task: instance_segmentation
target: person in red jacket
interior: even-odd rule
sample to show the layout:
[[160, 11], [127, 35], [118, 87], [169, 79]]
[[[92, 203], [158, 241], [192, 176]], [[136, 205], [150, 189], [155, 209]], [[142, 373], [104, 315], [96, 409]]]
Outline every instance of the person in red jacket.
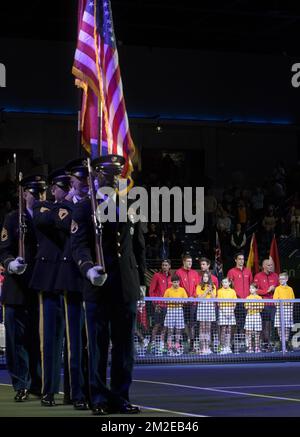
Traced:
[[[253, 281], [252, 273], [250, 269], [244, 266], [245, 262], [244, 254], [242, 252], [238, 252], [234, 258], [236, 265], [234, 268], [230, 269], [227, 275], [232, 284], [232, 288], [234, 289], [236, 293], [238, 298], [246, 299], [250, 292], [250, 286]], [[246, 315], [246, 311], [243, 303], [239, 303], [241, 304], [237, 304], [235, 311], [236, 315], [237, 328], [240, 333], [244, 332], [244, 327]]]
[[[273, 271], [274, 267], [274, 262], [270, 259], [265, 259], [262, 264], [262, 271], [256, 274], [254, 278], [254, 282], [258, 288], [257, 293], [264, 299], [273, 299], [273, 295], [276, 288], [279, 284], [278, 274]], [[266, 351], [270, 351], [271, 328], [274, 326], [274, 323], [276, 308], [273, 304], [266, 303], [262, 312], [262, 321], [263, 325], [262, 338], [263, 343], [265, 343], [265, 347]]]
[[[171, 261], [168, 259], [163, 259], [161, 265], [161, 270], [153, 275], [150, 285], [149, 292], [149, 296], [154, 298], [158, 298], [163, 297], [166, 290], [171, 287]], [[164, 347], [164, 342], [166, 329], [164, 326], [164, 321], [166, 313], [166, 304], [162, 302], [155, 301], [153, 302], [154, 318], [154, 326], [152, 331], [151, 340], [152, 349], [154, 348], [156, 337], [160, 333], [160, 350], [163, 351]]]
[[[184, 255], [182, 259], [183, 265], [181, 268], [176, 271], [176, 275], [178, 275], [180, 279], [180, 287], [184, 288], [189, 298], [197, 298], [196, 289], [200, 282], [200, 277], [197, 271], [192, 269], [192, 257], [189, 255]], [[194, 303], [184, 305], [184, 311], [185, 329], [190, 345], [190, 351], [194, 353], [194, 328], [196, 321], [197, 304]]]
[[202, 257], [199, 261], [200, 269], [200, 280], [202, 280], [203, 274], [206, 273], [210, 274], [210, 277], [217, 290], [219, 287], [219, 285], [218, 278], [210, 272], [211, 261], [207, 258], [206, 257]]

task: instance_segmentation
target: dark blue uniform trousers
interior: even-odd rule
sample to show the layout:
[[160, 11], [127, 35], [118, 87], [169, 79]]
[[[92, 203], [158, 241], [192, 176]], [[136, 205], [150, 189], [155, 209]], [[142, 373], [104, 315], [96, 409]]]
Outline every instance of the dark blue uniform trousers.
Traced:
[[68, 356], [68, 368], [70, 387], [70, 396], [73, 402], [77, 400], [84, 400], [86, 396], [84, 392], [84, 379], [82, 369], [83, 350], [82, 337], [82, 331], [84, 324], [84, 319], [82, 297], [80, 293], [72, 292], [65, 292], [64, 295], [65, 320], [66, 326], [66, 340]]
[[[133, 341], [135, 329], [136, 317], [136, 302], [124, 303], [118, 301], [118, 295], [114, 299], [110, 298], [99, 303], [89, 302], [85, 302], [85, 311], [89, 362], [89, 384], [90, 396], [92, 405], [107, 402], [116, 406], [122, 403], [126, 400], [129, 401], [129, 390], [132, 380], [132, 374], [134, 359], [134, 346]], [[109, 338], [112, 345], [111, 355], [110, 390], [106, 384], [106, 370], [108, 358]]]
[[38, 309], [37, 305], [20, 306], [16, 305], [4, 305], [4, 312], [5, 333], [6, 341], [6, 355], [7, 367], [11, 377], [13, 387], [15, 391], [23, 389], [28, 389], [37, 393], [41, 391], [41, 375], [38, 327]]
[[64, 322], [62, 296], [53, 293], [45, 292], [39, 292], [40, 306], [40, 335], [41, 353], [42, 375], [42, 394], [53, 394], [59, 392], [60, 377], [62, 361], [62, 352], [64, 333]]

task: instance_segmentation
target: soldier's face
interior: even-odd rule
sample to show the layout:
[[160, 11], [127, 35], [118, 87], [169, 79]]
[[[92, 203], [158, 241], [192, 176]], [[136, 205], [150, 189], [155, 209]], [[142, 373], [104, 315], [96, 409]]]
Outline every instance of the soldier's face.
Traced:
[[34, 195], [28, 191], [25, 191], [23, 196], [26, 203], [27, 208], [32, 209], [34, 203], [36, 199]]
[[78, 178], [74, 176], [71, 176], [71, 178], [70, 182], [71, 186], [74, 190], [75, 191], [75, 195], [80, 195], [78, 196], [86, 195], [88, 192], [88, 186], [87, 179], [85, 178]]
[[98, 175], [98, 179], [99, 187], [105, 187], [103, 186], [111, 187], [115, 190], [118, 186], [119, 176], [111, 175], [104, 175], [100, 173]]
[[53, 185], [51, 189], [51, 192], [55, 199], [55, 201], [59, 202], [63, 200], [67, 194], [67, 192], [63, 190], [59, 187], [57, 185]]

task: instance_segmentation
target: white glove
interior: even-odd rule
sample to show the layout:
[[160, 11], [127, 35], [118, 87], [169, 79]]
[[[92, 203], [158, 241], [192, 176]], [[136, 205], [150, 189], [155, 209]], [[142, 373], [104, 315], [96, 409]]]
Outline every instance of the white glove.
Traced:
[[140, 299], [143, 300], [144, 300], [146, 293], [146, 286], [140, 286]]
[[102, 272], [102, 267], [97, 265], [93, 267], [88, 270], [86, 275], [87, 277], [94, 286], [102, 286], [105, 282], [107, 278], [107, 274], [103, 273]]
[[25, 264], [24, 259], [21, 257], [17, 257], [15, 260], [11, 261], [8, 265], [8, 273], [20, 275], [24, 273], [27, 267], [27, 264]]

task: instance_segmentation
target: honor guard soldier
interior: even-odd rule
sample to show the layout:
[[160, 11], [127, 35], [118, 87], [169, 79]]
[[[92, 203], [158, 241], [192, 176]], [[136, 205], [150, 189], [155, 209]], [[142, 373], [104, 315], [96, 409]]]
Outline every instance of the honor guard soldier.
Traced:
[[39, 292], [40, 312], [40, 332], [41, 354], [42, 376], [42, 393], [41, 406], [55, 406], [54, 394], [59, 392], [64, 325], [63, 308], [62, 297], [56, 289], [56, 281], [62, 257], [63, 249], [63, 235], [55, 228], [55, 213], [56, 209], [64, 199], [69, 191], [69, 178], [63, 170], [53, 172], [48, 178], [51, 188], [51, 192], [54, 197], [54, 202], [47, 201], [37, 202], [34, 206], [33, 220], [37, 231], [37, 237], [39, 246], [31, 282], [31, 287]]
[[83, 159], [77, 159], [68, 163], [65, 170], [68, 175], [68, 179], [55, 182], [62, 185], [71, 183], [72, 188], [62, 202], [56, 204], [55, 211], [55, 222], [56, 228], [62, 232], [64, 237], [64, 246], [56, 282], [55, 288], [63, 293], [64, 299], [65, 321], [66, 327], [67, 360], [70, 388], [70, 397], [76, 410], [84, 410], [88, 409], [88, 405], [86, 401], [85, 384], [82, 366], [83, 356], [83, 336], [84, 322], [82, 293], [83, 283], [83, 279], [78, 268], [73, 259], [71, 248], [71, 233], [72, 211], [76, 203], [88, 195], [88, 183], [87, 181], [88, 171]]
[[27, 401], [29, 393], [40, 396], [41, 388], [40, 347], [38, 329], [38, 299], [36, 293], [29, 287], [37, 251], [37, 241], [32, 219], [34, 202], [43, 197], [46, 189], [46, 182], [44, 177], [37, 175], [25, 177], [20, 183], [19, 192], [19, 209], [8, 214], [5, 219], [1, 234], [0, 251], [0, 261], [5, 268], [5, 278], [1, 298], [4, 308], [4, 317], [6, 332], [6, 353], [8, 370], [11, 376], [13, 388], [16, 392], [15, 401], [20, 402]]
[[[116, 220], [106, 221], [103, 225], [102, 240], [105, 268], [105, 275], [102, 266], [97, 265], [95, 251], [96, 235], [93, 228], [92, 200], [88, 198], [76, 204], [73, 213], [71, 236], [73, 256], [84, 278], [88, 278], [83, 289], [88, 342], [89, 362], [89, 386], [93, 415], [104, 415], [112, 413], [134, 414], [140, 412], [139, 408], [131, 404], [129, 400], [129, 390], [132, 380], [132, 374], [134, 358], [134, 346], [133, 342], [136, 320], [137, 302], [140, 298], [140, 285], [144, 285], [145, 259], [145, 245], [140, 223], [121, 222], [116, 208]], [[115, 155], [107, 155], [92, 162], [93, 168], [102, 178], [101, 184], [115, 188], [115, 184], [122, 173], [125, 162], [123, 157]], [[107, 346], [107, 336], [109, 332], [112, 345], [111, 357], [110, 388], [106, 386], [106, 379], [98, 371], [106, 357], [103, 351]], [[122, 197], [115, 193], [111, 201], [120, 204]]]

